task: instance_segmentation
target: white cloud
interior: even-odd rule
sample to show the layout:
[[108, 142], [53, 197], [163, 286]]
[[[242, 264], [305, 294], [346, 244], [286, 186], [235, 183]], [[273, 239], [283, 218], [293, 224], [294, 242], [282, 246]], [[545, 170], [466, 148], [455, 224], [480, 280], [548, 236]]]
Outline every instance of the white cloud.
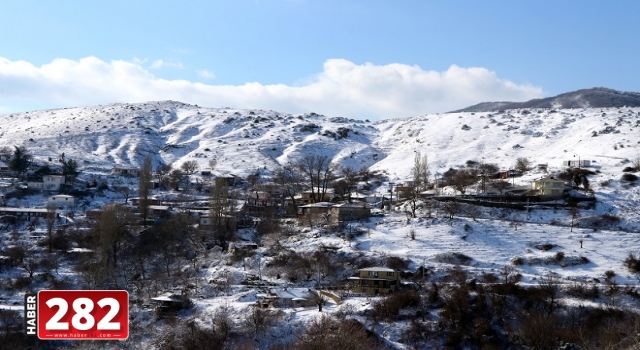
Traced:
[[[67, 107], [120, 102], [143, 102], [153, 100], [174, 100], [206, 106], [230, 106], [238, 108], [260, 108], [292, 113], [313, 112], [336, 116], [371, 119], [418, 116], [426, 113], [443, 112], [466, 107], [476, 103], [490, 101], [521, 101], [542, 97], [542, 89], [531, 85], [520, 85], [498, 77], [496, 73], [483, 68], [464, 68], [453, 65], [443, 72], [425, 70], [419, 67], [401, 64], [376, 65], [369, 63], [359, 65], [343, 59], [329, 59], [324, 64], [323, 71], [298, 86], [281, 84], [267, 85], [255, 82], [238, 85], [212, 85], [182, 80], [169, 80], [158, 78], [143, 67], [140, 61], [133, 62], [118, 60], [106, 62], [95, 57], [88, 57], [78, 60], [58, 59], [39, 67], [24, 61], [13, 61], [0, 57], [0, 103], [10, 109], [13, 100], [31, 101], [35, 104], [56, 107]], [[164, 61], [159, 60], [153, 63], [159, 67], [167, 66]]]
[[200, 70], [197, 70], [196, 73], [201, 77], [207, 79], [211, 79], [215, 78], [215, 73], [211, 71], [204, 69]]
[[183, 69], [184, 67], [182, 63], [178, 62], [167, 62], [161, 59], [157, 59], [151, 64], [151, 68], [156, 69], [168, 68]]

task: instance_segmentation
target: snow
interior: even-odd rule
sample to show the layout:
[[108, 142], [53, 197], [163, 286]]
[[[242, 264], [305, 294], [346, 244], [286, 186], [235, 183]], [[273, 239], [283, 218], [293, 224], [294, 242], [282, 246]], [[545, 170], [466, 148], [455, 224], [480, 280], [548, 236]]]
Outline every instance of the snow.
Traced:
[[[80, 160], [83, 181], [94, 178], [135, 188], [136, 181], [108, 175], [114, 165], [137, 167], [148, 154], [153, 157], [154, 165], [173, 164], [177, 167], [186, 161], [196, 160], [201, 171], [210, 169], [209, 160], [216, 160], [215, 172], [245, 176], [259, 170], [267, 176], [280, 166], [310, 154], [325, 155], [338, 165], [383, 172], [394, 183], [411, 179], [414, 155], [419, 152], [427, 155], [432, 176], [439, 177], [450, 168], [464, 166], [467, 161], [497, 164], [503, 171], [512, 168], [517, 158], [526, 157], [534, 164], [548, 164], [548, 172], [533, 170], [514, 180], [514, 185], [526, 186], [533, 180], [554, 175], [563, 170], [562, 161], [579, 159], [595, 161], [589, 181], [597, 199], [595, 209], [581, 209], [577, 227], [570, 228], [571, 218], [566, 209], [532, 209], [522, 212], [484, 208], [477, 219], [461, 216], [449, 221], [434, 211], [435, 219], [419, 209], [418, 218], [408, 218], [401, 204], [396, 203], [398, 210], [362, 222], [350, 223], [349, 229], [359, 233], [350, 241], [342, 235], [298, 226], [296, 234], [279, 241], [282, 246], [300, 253], [314, 253], [322, 247], [334, 247], [338, 253], [367, 256], [381, 266], [389, 256], [410, 260], [408, 271], [415, 271], [425, 263], [433, 277], [455, 267], [454, 254], [461, 254], [469, 258], [461, 267], [475, 274], [497, 274], [505, 265], [514, 266], [523, 276], [521, 284], [536, 285], [542, 276], [553, 274], [566, 284], [576, 281], [594, 282], [613, 270], [615, 282], [624, 285], [639, 285], [639, 276], [628, 272], [622, 262], [630, 252], [637, 254], [640, 246], [640, 187], [620, 179], [623, 169], [640, 154], [640, 108], [594, 108], [555, 110], [546, 109], [512, 110], [496, 113], [450, 113], [381, 121], [374, 123], [309, 114], [291, 115], [272, 111], [198, 107], [170, 101], [137, 104], [123, 104], [17, 113], [0, 116], [0, 135], [5, 146], [23, 145], [41, 162], [55, 162], [62, 152], [69, 159]], [[256, 301], [261, 291], [253, 287], [232, 285], [228, 293], [204, 293], [194, 300], [197, 315], [209, 315], [219, 307], [230, 307], [238, 318]], [[239, 279], [266, 269], [268, 247], [259, 247], [254, 261], [245, 268], [241, 263], [223, 265], [221, 256], [210, 252], [200, 276], [201, 281], [217, 280], [229, 271]], [[284, 310], [287, 325], [276, 331], [290, 337], [302, 325], [320, 314], [315, 307]], [[328, 303], [322, 313], [331, 314], [350, 304], [356, 314], [370, 307], [370, 298], [348, 298], [339, 305]], [[75, 211], [97, 208], [111, 201], [123, 201], [117, 193], [107, 191], [104, 196], [79, 205]], [[9, 201], [10, 206], [44, 207], [47, 197], [39, 195]], [[621, 221], [596, 229], [588, 224], [603, 215], [617, 216]], [[0, 308], [19, 308], [10, 302], [22, 303], [19, 295], [11, 295]], [[371, 194], [388, 195], [388, 182], [373, 187]], [[263, 271], [265, 280], [284, 286], [287, 282]], [[350, 129], [346, 138], [331, 135], [340, 128]], [[178, 193], [153, 193], [158, 198], [176, 198]], [[355, 275], [358, 268], [348, 265], [344, 269]], [[440, 193], [456, 194], [452, 188], [443, 188]], [[546, 251], [537, 247], [546, 244], [552, 247]], [[468, 192], [477, 194], [481, 189], [473, 187]], [[10, 185], [8, 180], [1, 180], [3, 188]], [[39, 228], [32, 235], [45, 235]], [[11, 243], [3, 238], [3, 247]], [[322, 278], [321, 284], [332, 283]]]

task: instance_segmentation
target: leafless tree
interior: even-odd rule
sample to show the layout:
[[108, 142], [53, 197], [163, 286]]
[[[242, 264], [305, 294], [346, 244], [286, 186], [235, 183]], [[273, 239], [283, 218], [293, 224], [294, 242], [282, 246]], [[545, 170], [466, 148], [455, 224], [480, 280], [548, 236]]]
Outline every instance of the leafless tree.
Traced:
[[413, 180], [413, 186], [417, 188], [418, 191], [425, 191], [427, 188], [429, 175], [430, 175], [427, 155], [417, 151], [414, 156], [414, 165], [412, 170]]
[[209, 159], [208, 163], [210, 170], [214, 171], [217, 165], [217, 159], [215, 158], [211, 158], [212, 159]]
[[129, 226], [133, 221], [133, 215], [121, 205], [113, 204], [105, 207], [101, 214], [98, 225], [99, 239], [99, 247], [102, 253], [102, 258], [105, 265], [112, 265], [115, 270], [118, 266], [118, 257], [122, 245], [129, 234]]
[[519, 157], [518, 159], [517, 157], [516, 163], [514, 167], [517, 170], [524, 172], [530, 169], [531, 163], [531, 161], [527, 158], [523, 157]]
[[152, 181], [152, 161], [150, 156], [145, 157], [141, 168], [139, 174], [139, 188], [138, 186], [139, 201], [138, 208], [143, 220], [143, 225], [147, 226], [146, 225], [149, 214], [149, 199], [153, 184]]
[[351, 192], [356, 189], [357, 181], [357, 172], [353, 168], [348, 166], [343, 166], [345, 167], [340, 167], [338, 173], [344, 182], [346, 192], [348, 201], [351, 202]]
[[304, 181], [304, 177], [298, 170], [295, 166], [291, 165], [286, 165], [280, 169], [276, 171], [275, 177], [275, 181], [282, 187], [284, 194], [291, 202], [293, 206], [294, 214], [297, 215], [298, 213], [298, 207], [295, 198], [300, 192], [302, 188]]
[[234, 207], [234, 203], [229, 198], [229, 190], [227, 180], [223, 178], [216, 178], [211, 186], [210, 201], [210, 210], [211, 228], [214, 238], [221, 246], [225, 251], [227, 248], [227, 243], [233, 230], [232, 223], [230, 220], [231, 212]]
[[444, 212], [448, 215], [449, 219], [453, 219], [455, 215], [457, 215], [460, 211], [460, 204], [454, 201], [449, 201], [444, 203], [441, 207]]
[[252, 333], [256, 336], [261, 333], [265, 331], [273, 325], [277, 318], [277, 314], [273, 311], [255, 306], [250, 309], [250, 311], [246, 314], [245, 323], [246, 325]]
[[191, 175], [195, 173], [198, 169], [199, 166], [197, 161], [193, 160], [189, 160], [191, 161], [184, 161], [186, 162], [182, 163], [181, 168], [186, 174]]
[[314, 291], [316, 292], [312, 292], [311, 298], [315, 305], [318, 306], [318, 311], [321, 312], [323, 307], [328, 301], [327, 297], [326, 297], [319, 292], [321, 291]]
[[571, 206], [573, 207], [569, 208], [569, 215], [571, 216], [571, 220], [570, 231], [573, 232], [573, 228], [577, 219], [580, 217], [580, 212], [577, 206]]
[[50, 202], [46, 207], [46, 215], [45, 217], [47, 230], [48, 240], [48, 245], [49, 253], [52, 253], [53, 245], [53, 230], [57, 214], [56, 209], [56, 205]]
[[468, 169], [461, 169], [456, 171], [454, 175], [452, 176], [451, 181], [451, 185], [458, 191], [463, 195], [465, 194], [467, 188], [473, 184], [477, 182], [477, 177], [473, 173], [473, 172]]
[[501, 180], [495, 180], [491, 182], [491, 187], [497, 189], [501, 194], [507, 188], [511, 186], [511, 183], [507, 182], [509, 181]]
[[319, 202], [324, 199], [329, 185], [334, 177], [332, 168], [333, 167], [327, 156], [307, 155], [297, 162], [296, 161], [296, 166], [300, 172], [304, 175], [310, 187], [312, 200], [315, 202]]
[[160, 184], [164, 187], [170, 187], [169, 182], [169, 176], [172, 170], [172, 166], [169, 164], [164, 164], [160, 165], [155, 169], [155, 173]]
[[123, 196], [124, 202], [125, 204], [128, 203], [128, 200], [132, 192], [130, 188], [127, 186], [118, 186], [114, 188], [115, 191], [119, 193]]
[[29, 278], [32, 279], [34, 274], [39, 267], [39, 262], [35, 257], [31, 256], [29, 256], [24, 259], [21, 265], [22, 268], [29, 274]]
[[168, 178], [168, 182], [169, 186], [177, 190], [184, 184], [185, 178], [184, 173], [179, 169], [174, 169], [169, 173]]

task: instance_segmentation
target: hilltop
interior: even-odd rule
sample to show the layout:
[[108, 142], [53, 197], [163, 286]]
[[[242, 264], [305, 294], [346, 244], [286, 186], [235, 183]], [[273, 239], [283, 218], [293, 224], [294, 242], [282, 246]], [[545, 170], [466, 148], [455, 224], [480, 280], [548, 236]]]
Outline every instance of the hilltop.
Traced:
[[625, 107], [640, 107], [640, 93], [634, 92], [623, 92], [611, 89], [599, 87], [599, 88], [583, 89], [558, 95], [557, 96], [540, 99], [535, 99], [524, 102], [483, 102], [454, 112], [495, 112], [501, 110], [527, 108], [554, 108], [558, 109], [577, 108], [602, 108]]

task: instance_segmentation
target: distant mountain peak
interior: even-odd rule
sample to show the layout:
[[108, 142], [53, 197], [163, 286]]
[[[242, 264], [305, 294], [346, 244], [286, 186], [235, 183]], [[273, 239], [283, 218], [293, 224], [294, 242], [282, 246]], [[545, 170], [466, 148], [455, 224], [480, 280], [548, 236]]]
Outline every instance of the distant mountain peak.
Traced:
[[494, 112], [500, 110], [528, 108], [556, 108], [560, 109], [573, 108], [600, 108], [625, 107], [640, 107], [640, 93], [634, 92], [625, 92], [603, 87], [596, 87], [589, 89], [583, 89], [565, 93], [552, 97], [531, 100], [524, 102], [484, 102], [453, 112]]

